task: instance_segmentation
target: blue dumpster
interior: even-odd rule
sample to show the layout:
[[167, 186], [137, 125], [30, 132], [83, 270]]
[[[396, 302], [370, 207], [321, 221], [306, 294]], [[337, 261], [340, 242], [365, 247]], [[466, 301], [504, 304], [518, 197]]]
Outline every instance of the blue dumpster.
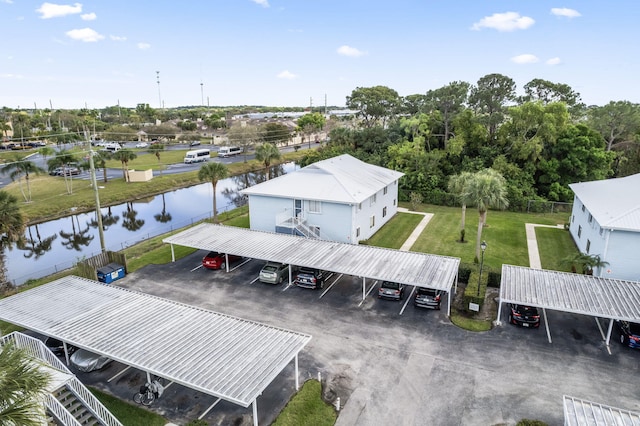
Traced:
[[108, 284], [125, 276], [125, 270], [124, 266], [116, 263], [110, 263], [97, 269], [97, 276], [99, 281]]

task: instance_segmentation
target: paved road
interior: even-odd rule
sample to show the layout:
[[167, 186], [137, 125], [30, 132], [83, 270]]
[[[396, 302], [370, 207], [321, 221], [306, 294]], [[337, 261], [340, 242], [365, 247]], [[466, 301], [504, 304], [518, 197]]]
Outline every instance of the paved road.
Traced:
[[[640, 412], [640, 394], [635, 379], [640, 372], [640, 353], [613, 343], [609, 356], [593, 319], [578, 315], [548, 312], [553, 342], [548, 344], [544, 330], [522, 329], [506, 324], [484, 333], [467, 332], [453, 325], [442, 311], [424, 311], [408, 305], [400, 315], [405, 303], [377, 300], [375, 287], [361, 304], [361, 281], [354, 277], [342, 277], [324, 293], [292, 287], [264, 285], [254, 281], [263, 263], [255, 260], [230, 273], [198, 269], [203, 252], [197, 252], [170, 265], [150, 265], [115, 283], [121, 286], [236, 316], [311, 334], [314, 338], [300, 356], [300, 379], [316, 378], [321, 372], [326, 396], [333, 400], [339, 396], [343, 407], [336, 425], [513, 425], [522, 418], [540, 419], [551, 425], [563, 424], [562, 398], [565, 394]], [[152, 408], [178, 424], [196, 418], [214, 399], [175, 386]], [[293, 368], [290, 364], [258, 400], [259, 424], [270, 424], [294, 392]], [[120, 370], [114, 365], [102, 375], [93, 372], [80, 378], [128, 399], [144, 379], [142, 373], [131, 370], [106, 385], [103, 381]], [[251, 410], [221, 402], [204, 418], [212, 424], [251, 425]]]

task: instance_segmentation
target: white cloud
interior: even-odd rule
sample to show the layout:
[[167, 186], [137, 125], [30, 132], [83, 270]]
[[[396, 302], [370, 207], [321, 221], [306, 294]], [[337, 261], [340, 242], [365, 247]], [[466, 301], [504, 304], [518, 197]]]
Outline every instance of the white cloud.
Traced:
[[13, 4], [13, 1], [11, 0], [3, 0], [0, 2], [8, 4]]
[[488, 28], [495, 29], [502, 32], [506, 32], [523, 29], [526, 29], [532, 26], [536, 22], [532, 18], [525, 16], [520, 16], [520, 14], [516, 12], [508, 12], [504, 13], [497, 13], [483, 18], [478, 22], [474, 23], [471, 29], [474, 30], [479, 30], [483, 28]]
[[146, 50], [151, 48], [151, 45], [148, 43], [142, 42], [138, 42], [137, 45], [138, 49], [142, 50]]
[[17, 74], [13, 74], [7, 73], [5, 74], [0, 74], [0, 78], [5, 79], [22, 79], [23, 77], [23, 75]]
[[348, 46], [349, 45], [342, 45], [344, 46], [340, 46], [337, 50], [337, 53], [344, 56], [354, 57], [358, 57], [362, 56], [366, 54], [366, 52], [361, 51], [356, 48]]
[[557, 65], [561, 63], [561, 59], [559, 57], [555, 57], [547, 60], [546, 63], [548, 65]]
[[98, 33], [94, 30], [90, 28], [86, 28], [82, 29], [76, 29], [68, 31], [65, 33], [69, 38], [85, 42], [95, 42], [104, 39], [104, 36]]
[[539, 62], [539, 58], [532, 54], [524, 54], [516, 56], [515, 56], [511, 58], [511, 61], [518, 64], [526, 64], [535, 63]]
[[551, 11], [552, 14], [557, 16], [561, 16], [565, 17], [570, 18], [580, 17], [581, 15], [579, 12], [573, 9], [565, 8], [552, 8]]
[[124, 36], [122, 36], [110, 35], [109, 38], [113, 41], [125, 41], [128, 39]]
[[48, 19], [57, 17], [61, 17], [73, 14], [78, 14], [82, 12], [82, 4], [76, 3], [73, 5], [62, 5], [50, 3], [45, 2], [35, 11], [41, 14], [40, 19]]
[[281, 79], [285, 79], [292, 80], [297, 78], [298, 77], [297, 75], [292, 73], [287, 70], [284, 70], [277, 75], [277, 77]]
[[97, 19], [97, 15], [96, 14], [92, 12], [92, 13], [83, 14], [81, 15], [81, 19], [87, 21], [92, 21]]
[[253, 2], [266, 8], [270, 7], [268, 0], [252, 0]]

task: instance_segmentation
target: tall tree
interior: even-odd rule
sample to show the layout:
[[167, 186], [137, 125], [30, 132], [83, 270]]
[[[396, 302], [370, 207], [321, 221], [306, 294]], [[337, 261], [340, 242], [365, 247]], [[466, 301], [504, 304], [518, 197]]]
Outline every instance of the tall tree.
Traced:
[[51, 379], [50, 374], [29, 356], [25, 350], [19, 349], [12, 343], [5, 343], [0, 346], [0, 425], [13, 425], [34, 426], [46, 424], [44, 408], [42, 402], [41, 395], [46, 389]]
[[467, 187], [470, 183], [473, 177], [472, 172], [463, 172], [457, 175], [450, 176], [448, 184], [448, 191], [456, 196], [461, 205], [462, 210], [461, 221], [460, 241], [464, 243], [464, 233], [466, 222], [466, 210], [467, 200], [466, 196], [468, 195]]
[[0, 293], [12, 286], [7, 279], [6, 274], [6, 268], [4, 254], [5, 248], [11, 247], [13, 243], [17, 242], [23, 237], [24, 225], [23, 218], [19, 208], [17, 198], [3, 190], [0, 190]]
[[[38, 175], [44, 173], [44, 170], [31, 161], [28, 161], [26, 156], [15, 155], [13, 160], [2, 167], [2, 174], [9, 174], [10, 177], [14, 182], [17, 178], [23, 198], [27, 203], [32, 201], [31, 193], [30, 180], [30, 175]], [[27, 192], [25, 194], [22, 184], [22, 176], [26, 177], [25, 178], [27, 188]]]
[[469, 83], [461, 81], [456, 81], [448, 84], [448, 85], [438, 89], [428, 91], [426, 95], [427, 102], [440, 112], [442, 122], [444, 129], [444, 146], [446, 150], [448, 140], [451, 135], [451, 124], [453, 119], [463, 108], [467, 100], [470, 87]]
[[165, 147], [163, 144], [153, 144], [148, 147], [148, 151], [154, 154], [156, 157], [158, 161], [158, 165], [160, 170], [160, 174], [162, 174], [162, 167], [160, 162], [161, 158], [160, 152], [164, 151]]
[[281, 158], [281, 154], [277, 147], [270, 143], [264, 143], [256, 147], [255, 156], [256, 160], [260, 161], [265, 167], [265, 176], [268, 181], [270, 178], [270, 166], [273, 161]]
[[132, 150], [128, 149], [122, 149], [112, 154], [113, 158], [121, 162], [122, 166], [124, 182], [130, 182], [129, 175], [129, 171], [128, 166], [129, 162], [137, 158], [137, 156]]
[[289, 129], [286, 125], [279, 123], [266, 123], [261, 129], [261, 137], [264, 142], [269, 143], [276, 145], [282, 144], [286, 144], [289, 140], [291, 136], [291, 133]]
[[103, 182], [106, 183], [108, 179], [106, 163], [112, 158], [111, 151], [101, 150], [99, 151], [93, 151], [93, 158], [95, 167], [102, 169], [103, 173]]
[[504, 113], [508, 102], [516, 100], [516, 86], [514, 81], [509, 77], [496, 73], [484, 76], [479, 79], [476, 86], [471, 87], [469, 99], [469, 104], [486, 125], [491, 141], [496, 133], [498, 127], [504, 120]]
[[70, 165], [75, 163], [77, 160], [76, 155], [72, 152], [68, 150], [60, 150], [54, 157], [47, 161], [48, 169], [50, 172], [59, 167], [63, 167], [63, 176], [68, 195], [73, 193], [73, 179], [72, 175], [68, 172]]
[[479, 219], [476, 244], [476, 258], [480, 258], [480, 243], [482, 239], [482, 231], [486, 223], [487, 212], [489, 208], [497, 208], [504, 209], [508, 207], [509, 203], [507, 197], [506, 182], [500, 173], [492, 169], [485, 169], [474, 174], [465, 187], [465, 192], [462, 196], [468, 203], [477, 207], [479, 215]]
[[326, 121], [323, 115], [317, 112], [313, 112], [315, 113], [306, 114], [301, 117], [297, 120], [298, 131], [299, 131], [305, 135], [310, 148], [311, 138], [313, 133], [316, 133], [322, 129]]
[[228, 169], [225, 164], [216, 162], [210, 162], [203, 165], [198, 172], [198, 178], [202, 181], [207, 181], [211, 183], [213, 188], [213, 222], [218, 224], [217, 212], [216, 189], [218, 182], [228, 176]]
[[359, 87], [353, 90], [350, 96], [346, 97], [346, 104], [348, 108], [358, 111], [357, 116], [362, 119], [362, 126], [369, 128], [378, 125], [386, 127], [387, 121], [396, 115], [402, 103], [401, 98], [396, 91], [385, 86], [377, 86], [367, 88]]
[[540, 102], [544, 105], [555, 102], [561, 102], [566, 104], [569, 110], [575, 107], [585, 107], [581, 102], [581, 97], [579, 93], [574, 91], [569, 85], [560, 83], [554, 83], [547, 80], [536, 78], [524, 85], [525, 96], [521, 98], [521, 102]]
[[628, 101], [613, 101], [604, 106], [591, 108], [589, 112], [589, 122], [592, 127], [602, 134], [607, 144], [607, 151], [610, 151], [615, 144], [632, 141], [634, 136], [640, 129], [640, 105], [632, 103]]
[[256, 126], [244, 123], [240, 123], [232, 126], [229, 130], [227, 134], [229, 140], [232, 145], [240, 147], [243, 149], [244, 162], [246, 162], [248, 152], [259, 139], [258, 132]]

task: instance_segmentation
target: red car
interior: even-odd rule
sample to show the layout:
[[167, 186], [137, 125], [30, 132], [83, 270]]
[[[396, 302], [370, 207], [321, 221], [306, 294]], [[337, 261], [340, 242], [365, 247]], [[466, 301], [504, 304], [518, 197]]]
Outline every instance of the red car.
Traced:
[[[211, 251], [202, 260], [202, 264], [205, 268], [214, 270], [226, 268], [226, 263], [225, 254]], [[233, 255], [228, 255], [229, 262], [233, 262], [241, 259], [241, 257]]]

